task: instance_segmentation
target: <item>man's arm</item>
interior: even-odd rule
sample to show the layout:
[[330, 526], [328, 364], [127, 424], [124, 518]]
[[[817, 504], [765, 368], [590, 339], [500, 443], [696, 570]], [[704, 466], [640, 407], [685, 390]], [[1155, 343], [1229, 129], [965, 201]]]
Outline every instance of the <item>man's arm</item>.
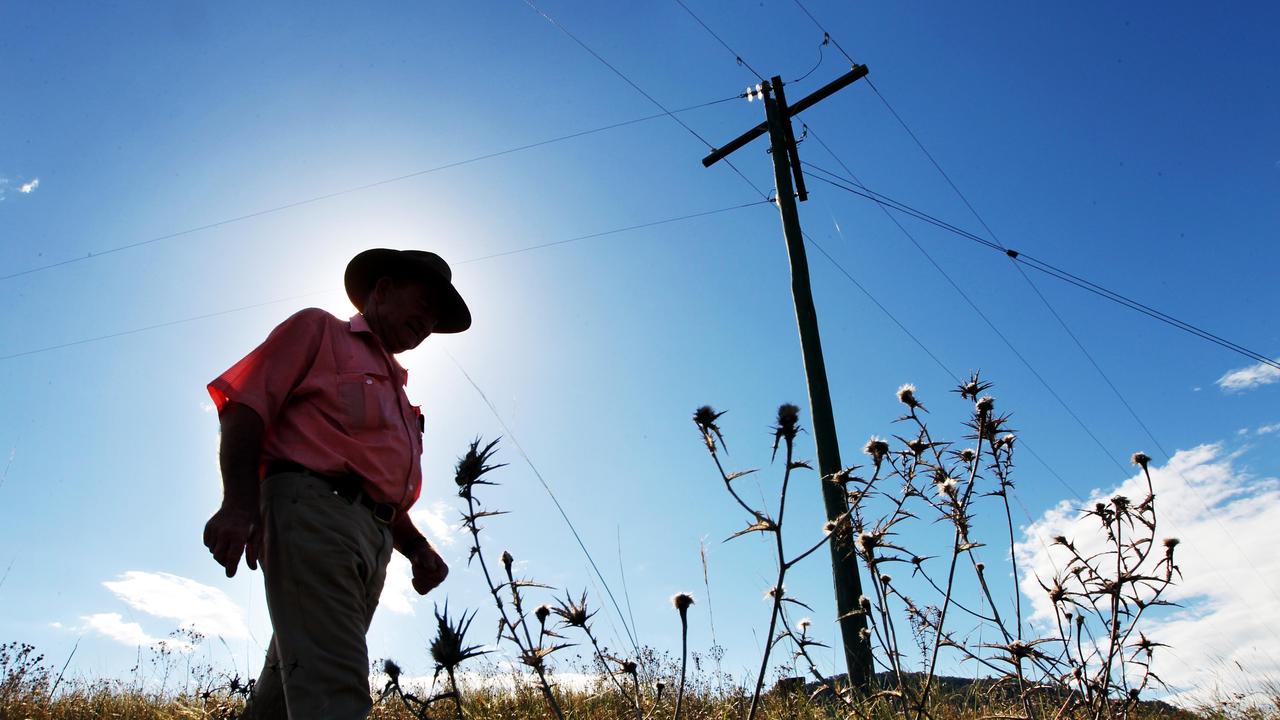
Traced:
[[393, 546], [410, 560], [413, 572], [412, 585], [419, 594], [424, 595], [442, 583], [448, 573], [448, 566], [414, 524], [407, 512], [398, 512], [391, 525]]
[[246, 405], [235, 402], [226, 404], [221, 413], [220, 465], [223, 481], [224, 497], [220, 508], [204, 527], [204, 543], [219, 564], [225, 568], [227, 577], [235, 576], [242, 552], [246, 557], [246, 563], [251, 570], [257, 570], [257, 541], [260, 536], [259, 509], [260, 484], [258, 475], [265, 429], [263, 421], [253, 409]]

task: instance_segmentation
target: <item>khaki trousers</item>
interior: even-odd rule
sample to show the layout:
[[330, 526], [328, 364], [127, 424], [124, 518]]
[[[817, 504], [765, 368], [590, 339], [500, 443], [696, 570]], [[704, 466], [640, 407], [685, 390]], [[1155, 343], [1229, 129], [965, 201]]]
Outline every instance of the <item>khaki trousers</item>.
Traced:
[[283, 473], [266, 478], [261, 491], [261, 513], [264, 532], [260, 557], [265, 582], [266, 600], [274, 632], [262, 669], [244, 717], [259, 720], [364, 720], [372, 707], [369, 683], [370, 665], [365, 638], [381, 593], [392, 548], [390, 528], [376, 521], [368, 509], [335, 495], [326, 481], [301, 473]]

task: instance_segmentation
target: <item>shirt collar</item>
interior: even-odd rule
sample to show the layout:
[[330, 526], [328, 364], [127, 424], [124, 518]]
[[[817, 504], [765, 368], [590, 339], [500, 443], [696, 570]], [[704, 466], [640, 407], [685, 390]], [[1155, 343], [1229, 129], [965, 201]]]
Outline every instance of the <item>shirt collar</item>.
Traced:
[[400, 375], [402, 385], [407, 385], [408, 379], [408, 371], [398, 362], [394, 356], [386, 352], [377, 336], [372, 331], [368, 324], [367, 320], [361, 313], [357, 313], [350, 318], [349, 323], [349, 330], [353, 333], [365, 333], [371, 336], [374, 344], [377, 349], [383, 356], [387, 358]]

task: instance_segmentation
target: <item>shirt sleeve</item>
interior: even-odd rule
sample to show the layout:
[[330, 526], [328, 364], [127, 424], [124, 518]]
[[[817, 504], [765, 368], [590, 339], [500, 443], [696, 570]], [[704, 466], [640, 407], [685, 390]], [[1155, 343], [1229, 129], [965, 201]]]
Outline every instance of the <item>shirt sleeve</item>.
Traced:
[[264, 342], [230, 368], [208, 384], [207, 388], [220, 414], [228, 403], [234, 402], [248, 406], [258, 414], [268, 428], [289, 399], [291, 393], [307, 375], [321, 346], [329, 317], [325, 311], [315, 308], [310, 308], [294, 314], [275, 328]]

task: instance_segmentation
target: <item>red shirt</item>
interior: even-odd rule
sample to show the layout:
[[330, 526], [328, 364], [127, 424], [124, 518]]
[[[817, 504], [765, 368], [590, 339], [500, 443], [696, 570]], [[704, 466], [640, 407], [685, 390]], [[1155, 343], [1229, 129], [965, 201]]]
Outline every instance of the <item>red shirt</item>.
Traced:
[[364, 490], [377, 501], [394, 504], [406, 511], [421, 493], [421, 410], [410, 404], [404, 389], [408, 374], [382, 346], [360, 313], [345, 322], [320, 309], [311, 308], [298, 312], [276, 327], [262, 344], [207, 386], [220, 413], [229, 401], [246, 405], [256, 411], [266, 425], [262, 465], [278, 459], [298, 463], [317, 473], [329, 475], [357, 474], [365, 479]]

